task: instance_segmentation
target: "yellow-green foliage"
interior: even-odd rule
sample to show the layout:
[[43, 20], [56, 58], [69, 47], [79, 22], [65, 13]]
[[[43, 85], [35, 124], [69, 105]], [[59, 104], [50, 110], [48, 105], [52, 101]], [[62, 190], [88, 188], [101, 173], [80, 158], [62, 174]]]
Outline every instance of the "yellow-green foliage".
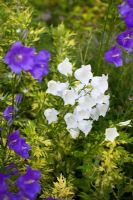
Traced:
[[67, 200], [71, 199], [74, 194], [72, 185], [68, 182], [67, 181], [65, 177], [64, 178], [62, 174], [58, 177], [57, 178], [57, 182], [54, 182], [54, 186], [52, 192], [52, 196], [55, 197], [60, 198], [66, 200]]

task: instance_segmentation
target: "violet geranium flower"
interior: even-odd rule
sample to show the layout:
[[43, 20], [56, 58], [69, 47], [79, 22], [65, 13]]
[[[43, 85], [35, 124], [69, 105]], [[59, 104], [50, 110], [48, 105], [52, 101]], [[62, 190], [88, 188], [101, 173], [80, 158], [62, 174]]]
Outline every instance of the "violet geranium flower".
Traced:
[[128, 4], [132, 7], [133, 7], [133, 0], [127, 0]]
[[122, 57], [122, 53], [121, 49], [116, 46], [113, 46], [110, 50], [106, 52], [104, 58], [105, 56], [105, 60], [110, 63], [116, 65], [114, 66], [119, 67], [123, 65]]
[[23, 195], [25, 197], [30, 198], [28, 199], [34, 200], [39, 192], [40, 192], [41, 188], [39, 183], [40, 175], [40, 171], [38, 170], [34, 170], [29, 167], [27, 167], [27, 169], [26, 173], [18, 178], [16, 182], [17, 187], [20, 189], [21, 195]]
[[122, 4], [118, 5], [118, 10], [122, 17], [124, 18], [131, 8], [127, 3], [125, 0]]
[[126, 14], [124, 19], [125, 23], [128, 28], [133, 28], [133, 8], [129, 10]]
[[10, 49], [7, 53], [4, 58], [4, 62], [9, 65], [9, 66], [14, 73], [18, 74], [23, 70], [27, 71], [31, 69], [32, 69], [32, 67], [34, 63], [33, 57], [35, 52], [34, 48], [22, 46], [24, 45], [20, 44], [22, 43], [18, 41], [16, 42], [12, 45]]
[[116, 40], [118, 41], [116, 42], [129, 52], [131, 52], [133, 47], [133, 30], [127, 30], [123, 32], [118, 35]]
[[20, 137], [20, 134], [18, 130], [15, 131], [11, 133], [10, 134], [8, 138], [8, 148], [9, 146], [10, 150], [14, 150], [16, 154], [20, 155], [21, 157], [26, 159], [30, 157], [29, 156], [28, 152], [31, 148], [30, 147], [26, 142], [26, 140]]
[[39, 81], [41, 81], [43, 77], [43, 76], [47, 75], [49, 70], [48, 61], [49, 61], [51, 56], [49, 52], [46, 50], [41, 50], [41, 52], [40, 50], [36, 56], [35, 54], [34, 60], [34, 64], [33, 68], [29, 71], [33, 77]]
[[11, 106], [7, 106], [3, 113], [3, 116], [6, 121], [11, 122], [12, 122], [13, 108], [13, 106], [9, 105]]

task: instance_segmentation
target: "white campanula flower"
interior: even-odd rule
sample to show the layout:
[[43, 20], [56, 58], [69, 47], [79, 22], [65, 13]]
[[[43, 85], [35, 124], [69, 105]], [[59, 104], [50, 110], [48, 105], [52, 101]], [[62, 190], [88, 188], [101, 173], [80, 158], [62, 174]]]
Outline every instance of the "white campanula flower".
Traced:
[[119, 136], [119, 133], [118, 133], [116, 128], [107, 128], [105, 134], [105, 140], [107, 141], [111, 141], [112, 143], [115, 139], [115, 138]]
[[77, 119], [77, 121], [80, 121], [84, 119], [89, 119], [91, 111], [91, 109], [89, 110], [83, 108], [79, 106], [78, 106], [74, 109], [74, 113]]
[[58, 118], [57, 119], [57, 115], [60, 113], [55, 109], [53, 108], [49, 109], [51, 108], [47, 109], [44, 111], [44, 115], [46, 118], [48, 122], [48, 124], [51, 124], [52, 122], [56, 122]]
[[94, 98], [97, 104], [101, 104], [105, 103], [105, 104], [109, 105], [109, 95], [99, 94], [100, 95], [95, 95], [95, 91], [94, 94], [92, 90], [91, 95], [93, 98], [93, 100]]
[[99, 93], [97, 94], [102, 93], [104, 93], [108, 88], [108, 76], [107, 76], [103, 74], [102, 77], [100, 76], [93, 77], [91, 83], [92, 87], [97, 91], [94, 93]]
[[121, 122], [117, 124], [117, 126], [124, 127], [125, 126], [132, 127], [131, 124], [131, 120], [126, 120], [128, 121]]
[[79, 122], [78, 123], [78, 127], [85, 135], [86, 137], [88, 135], [92, 128], [92, 121], [90, 120], [83, 120]]
[[67, 129], [74, 129], [78, 127], [78, 123], [76, 117], [73, 113], [67, 113], [64, 117], [65, 123], [66, 121]]
[[81, 107], [85, 109], [91, 109], [94, 105], [95, 107], [96, 103], [95, 99], [93, 99], [91, 95], [87, 94], [88, 95], [83, 96], [78, 99], [78, 102]]
[[84, 66], [86, 65], [82, 65], [81, 68], [77, 69], [74, 74], [75, 78], [81, 82], [82, 83], [86, 85], [88, 84], [91, 79], [92, 79], [93, 75], [91, 71], [91, 66], [89, 65]]
[[57, 82], [53, 80], [52, 80], [48, 82], [48, 86], [47, 93], [54, 94], [52, 95], [58, 96], [62, 96], [63, 91], [67, 89], [69, 85], [69, 83], [68, 82], [62, 83], [58, 81], [59, 82]]
[[96, 122], [99, 118], [99, 112], [97, 108], [93, 108], [91, 111], [91, 112], [90, 116], [92, 120], [96, 120]]
[[64, 90], [63, 95], [62, 93], [62, 97], [64, 101], [65, 105], [69, 105], [67, 104], [74, 105], [75, 103], [76, 98], [77, 100], [78, 94], [73, 90], [75, 89], [72, 89], [68, 90]]
[[80, 132], [78, 128], [74, 128], [76, 129], [68, 129], [69, 132], [72, 138], [75, 139], [78, 137], [79, 133]]
[[63, 62], [58, 65], [58, 68], [57, 68], [60, 73], [66, 76], [71, 75], [72, 75], [72, 64], [70, 63], [68, 58], [66, 58]]
[[106, 104], [98, 104], [96, 107], [98, 111], [99, 115], [100, 116], [101, 116], [105, 117], [107, 110], [108, 112], [109, 106]]

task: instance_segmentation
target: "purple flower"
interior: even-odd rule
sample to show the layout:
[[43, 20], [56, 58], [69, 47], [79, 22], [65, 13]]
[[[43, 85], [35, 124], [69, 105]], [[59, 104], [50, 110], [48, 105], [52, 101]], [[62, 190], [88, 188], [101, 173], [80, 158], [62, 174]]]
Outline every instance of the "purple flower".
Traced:
[[0, 196], [0, 200], [18, 200], [13, 194], [7, 191], [5, 193], [1, 193]]
[[36, 80], [41, 81], [43, 77], [44, 76], [48, 74], [49, 68], [47, 63], [43, 64], [37, 64], [32, 68], [34, 69], [30, 70], [31, 75], [35, 78], [33, 79], [38, 79]]
[[126, 14], [124, 19], [125, 23], [128, 28], [133, 28], [133, 8], [129, 10]]
[[7, 106], [3, 113], [3, 116], [6, 121], [11, 122], [12, 122], [13, 108], [13, 106], [9, 105], [11, 106]]
[[120, 45], [129, 52], [131, 52], [133, 47], [133, 30], [127, 30], [121, 33], [117, 36], [117, 43]]
[[20, 155], [21, 156], [26, 159], [30, 157], [29, 156], [28, 152], [31, 148], [30, 147], [26, 142], [26, 140], [20, 137], [20, 134], [18, 130], [15, 131], [11, 133], [10, 134], [8, 138], [8, 145], [10, 149], [10, 150], [14, 150], [16, 154]]
[[22, 94], [18, 94], [17, 93], [16, 98], [15, 100], [16, 104], [20, 104], [22, 100], [23, 95]]
[[128, 4], [132, 7], [133, 7], [133, 0], [127, 0]]
[[39, 81], [42, 81], [43, 76], [47, 75], [49, 70], [48, 61], [49, 61], [51, 56], [49, 52], [46, 50], [42, 50], [40, 51], [39, 51], [37, 55], [34, 58], [34, 65], [32, 69], [30, 70], [29, 71], [33, 77]]
[[47, 63], [50, 59], [51, 55], [49, 51], [45, 50], [40, 50], [36, 56], [35, 56], [34, 60], [35, 64], [42, 64]]
[[105, 53], [105, 57], [104, 55], [106, 61], [110, 63], [116, 65], [114, 66], [118, 67], [123, 65], [122, 57], [122, 53], [121, 49], [116, 46], [113, 46], [110, 50]]
[[119, 12], [123, 18], [124, 17], [125, 17], [127, 13], [128, 13], [131, 8], [127, 3], [125, 0], [122, 4], [118, 5], [118, 8]]
[[41, 188], [39, 183], [40, 175], [40, 171], [38, 170], [34, 170], [29, 167], [27, 167], [27, 169], [26, 173], [18, 178], [16, 182], [17, 187], [19, 188], [22, 195], [30, 199], [30, 200], [34, 200], [35, 199], [37, 195], [40, 191]]
[[7, 191], [7, 185], [5, 181], [6, 178], [8, 178], [8, 175], [7, 175], [0, 173], [0, 194], [4, 193], [3, 194]]
[[35, 52], [34, 48], [22, 46], [24, 45], [20, 44], [22, 43], [18, 41], [16, 42], [15, 42], [7, 53], [5, 57], [4, 58], [4, 62], [9, 65], [9, 66], [12, 70], [14, 73], [18, 74], [23, 70], [29, 71], [28, 70], [32, 69], [32, 67], [34, 63], [33, 57]]

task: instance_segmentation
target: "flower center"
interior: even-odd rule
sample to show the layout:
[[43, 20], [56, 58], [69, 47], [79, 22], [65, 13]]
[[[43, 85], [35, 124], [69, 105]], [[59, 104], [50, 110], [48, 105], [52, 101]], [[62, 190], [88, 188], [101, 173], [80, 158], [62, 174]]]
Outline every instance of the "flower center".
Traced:
[[17, 61], [21, 61], [23, 58], [24, 57], [20, 54], [19, 54], [15, 55], [16, 62]]
[[31, 179], [32, 180], [28, 180], [23, 183], [25, 184], [31, 184], [35, 182], [35, 180]]
[[119, 54], [116, 54], [112, 55], [112, 58], [119, 57], [121, 55]]

